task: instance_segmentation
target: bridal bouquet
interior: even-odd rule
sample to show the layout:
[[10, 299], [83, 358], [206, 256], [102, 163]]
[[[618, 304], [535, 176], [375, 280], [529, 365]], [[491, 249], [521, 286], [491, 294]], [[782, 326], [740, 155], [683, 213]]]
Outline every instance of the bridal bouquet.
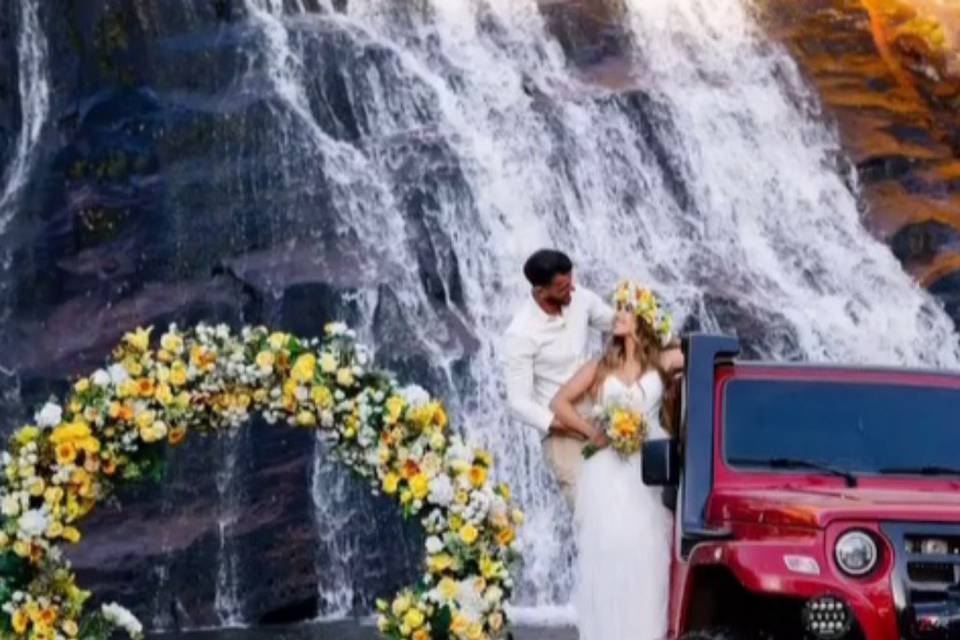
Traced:
[[[639, 451], [649, 431], [649, 426], [643, 414], [628, 406], [614, 403], [610, 403], [600, 409], [598, 419], [613, 448], [623, 457], [627, 457]], [[588, 444], [583, 451], [584, 458], [588, 458], [597, 452], [598, 448], [592, 444]]]

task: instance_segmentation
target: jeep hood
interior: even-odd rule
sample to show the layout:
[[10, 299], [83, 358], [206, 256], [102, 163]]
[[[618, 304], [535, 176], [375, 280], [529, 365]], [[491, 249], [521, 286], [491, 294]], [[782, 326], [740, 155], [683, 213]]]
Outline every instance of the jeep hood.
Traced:
[[[852, 520], [885, 521], [960, 522], [960, 483], [945, 483], [941, 486], [912, 490], [864, 487], [848, 488], [834, 486], [819, 488], [804, 487], [750, 488], [727, 489], [715, 491], [708, 506], [708, 519], [713, 522], [738, 522], [787, 526], [822, 528], [835, 521]], [[947, 490], [946, 484], [954, 485]]]

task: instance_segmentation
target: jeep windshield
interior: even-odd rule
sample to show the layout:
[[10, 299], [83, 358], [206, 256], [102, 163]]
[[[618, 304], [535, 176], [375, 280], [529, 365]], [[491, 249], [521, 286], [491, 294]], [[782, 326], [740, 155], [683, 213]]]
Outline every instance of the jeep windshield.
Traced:
[[957, 452], [960, 448], [960, 425], [956, 416], [960, 405], [960, 389], [877, 383], [734, 379], [724, 387], [724, 454], [726, 462], [736, 468], [761, 468], [839, 475], [843, 473], [940, 476], [960, 476]]

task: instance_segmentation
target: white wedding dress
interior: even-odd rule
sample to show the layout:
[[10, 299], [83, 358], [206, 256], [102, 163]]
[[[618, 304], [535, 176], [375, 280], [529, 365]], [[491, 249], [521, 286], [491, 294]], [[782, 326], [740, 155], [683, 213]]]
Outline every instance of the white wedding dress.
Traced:
[[[666, 636], [673, 517], [661, 502], [661, 489], [643, 485], [641, 456], [636, 454], [624, 459], [614, 449], [606, 448], [585, 461], [578, 483], [575, 512], [579, 558], [575, 598], [580, 640], [658, 640]], [[612, 375], [604, 382], [598, 403], [601, 407], [611, 402], [630, 406], [644, 414], [650, 426], [648, 438], [657, 439], [669, 437], [660, 424], [659, 413], [664, 389], [660, 374], [650, 370], [631, 386]]]

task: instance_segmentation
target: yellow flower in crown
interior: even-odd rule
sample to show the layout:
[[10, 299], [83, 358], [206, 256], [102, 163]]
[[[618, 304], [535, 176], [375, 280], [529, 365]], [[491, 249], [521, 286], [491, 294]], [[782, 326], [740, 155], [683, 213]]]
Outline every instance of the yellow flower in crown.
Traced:
[[658, 300], [650, 289], [630, 281], [622, 281], [617, 287], [613, 295], [614, 306], [619, 309], [624, 308], [631, 308], [638, 319], [647, 325], [654, 334], [658, 337], [662, 344], [666, 344], [672, 336], [672, 319], [669, 313], [662, 309]]

